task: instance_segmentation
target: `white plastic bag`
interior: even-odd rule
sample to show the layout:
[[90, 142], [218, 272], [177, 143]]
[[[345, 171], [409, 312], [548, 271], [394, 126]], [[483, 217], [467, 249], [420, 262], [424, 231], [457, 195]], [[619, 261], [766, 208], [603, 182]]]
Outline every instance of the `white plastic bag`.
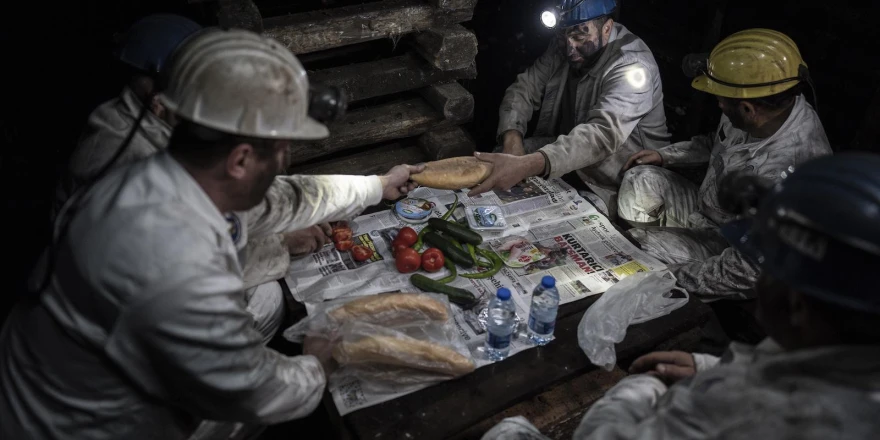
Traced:
[[644, 322], [664, 316], [686, 304], [689, 298], [684, 290], [684, 298], [672, 298], [672, 290], [675, 286], [675, 279], [667, 272], [640, 272], [622, 279], [604, 293], [585, 313], [578, 326], [578, 344], [593, 364], [611, 371], [616, 363], [615, 344], [623, 340], [628, 326]]

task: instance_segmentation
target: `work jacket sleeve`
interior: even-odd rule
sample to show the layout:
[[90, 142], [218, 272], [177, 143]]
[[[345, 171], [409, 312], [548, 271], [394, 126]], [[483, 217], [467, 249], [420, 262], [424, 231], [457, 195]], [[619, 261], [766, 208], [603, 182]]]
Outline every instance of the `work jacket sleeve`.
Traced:
[[229, 257], [219, 254], [214, 261], [193, 261], [179, 268], [167, 267], [162, 274], [155, 274], [158, 282], [151, 283], [151, 291], [143, 292], [139, 303], [129, 305], [118, 319], [108, 340], [106, 351], [126, 375], [146, 393], [159, 401], [176, 405], [204, 419], [264, 424], [271, 424], [305, 416], [313, 411], [319, 403], [325, 386], [325, 377], [320, 363], [312, 356], [287, 357], [264, 346], [260, 334], [254, 329], [253, 319], [245, 310], [245, 300], [240, 279], [229, 272], [221, 259]]
[[591, 439], [666, 438], [646, 436], [638, 437], [638, 425], [643, 421], [653, 416], [656, 401], [666, 392], [667, 388], [661, 381], [654, 377], [646, 375], [636, 375], [625, 378], [612, 388], [587, 411], [573, 436], [574, 440]]
[[617, 151], [630, 135], [644, 116], [650, 112], [653, 107], [652, 79], [650, 71], [641, 63], [636, 62], [621, 65], [611, 70], [603, 80], [601, 87], [601, 95], [598, 101], [588, 112], [587, 121], [576, 126], [569, 134], [559, 136], [555, 142], [541, 148], [550, 162], [550, 177], [560, 177], [569, 172], [599, 163]]
[[378, 176], [350, 176], [332, 175], [316, 176], [298, 175], [276, 177], [264, 199], [258, 206], [247, 212], [248, 234], [252, 237], [259, 237], [264, 235], [294, 231], [322, 223], [353, 218], [367, 207], [377, 204], [381, 201], [383, 189]]
[[670, 267], [677, 279], [677, 284], [691, 293], [702, 298], [733, 298], [744, 299], [754, 297], [754, 288], [759, 272], [757, 266], [740, 252], [731, 247], [726, 249], [719, 255], [711, 257], [704, 261]]
[[534, 112], [540, 108], [543, 98], [545, 87], [553, 75], [557, 56], [558, 58], [556, 44], [552, 43], [541, 57], [531, 66], [522, 73], [518, 75], [516, 80], [506, 91], [501, 103], [499, 111], [499, 122], [497, 135], [501, 144], [501, 137], [506, 131], [515, 130], [525, 135], [528, 123]]
[[249, 289], [265, 283], [280, 279], [286, 275], [290, 264], [291, 258], [282, 234], [271, 234], [249, 239], [246, 245], [247, 255], [246, 263], [242, 269], [245, 289]]
[[713, 141], [709, 136], [701, 135], [693, 137], [690, 141], [685, 141], [672, 144], [657, 150], [663, 160], [663, 167], [678, 166], [693, 166], [704, 165], [709, 163], [711, 151], [713, 147]]

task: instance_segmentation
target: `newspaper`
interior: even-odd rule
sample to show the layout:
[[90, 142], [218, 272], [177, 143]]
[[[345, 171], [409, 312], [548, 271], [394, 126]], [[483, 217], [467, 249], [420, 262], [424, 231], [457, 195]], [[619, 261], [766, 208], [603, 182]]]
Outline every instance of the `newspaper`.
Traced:
[[[518, 330], [511, 346], [510, 356], [534, 346], [524, 334], [532, 293], [544, 275], [554, 276], [563, 305], [605, 291], [620, 279], [640, 271], [665, 271], [666, 267], [634, 246], [611, 225], [610, 221], [561, 180], [531, 179], [506, 192], [485, 194], [471, 199], [463, 192], [455, 192], [461, 204], [467, 206], [492, 204], [504, 207], [510, 227], [502, 232], [480, 232], [486, 240], [481, 247], [499, 252], [506, 242], [514, 239], [530, 243], [545, 257], [520, 267], [505, 266], [494, 276], [484, 279], [458, 278], [449, 285], [469, 290], [480, 300], [478, 305], [468, 311], [455, 307], [454, 320], [460, 336], [471, 351], [478, 368], [492, 363], [484, 353], [488, 301], [500, 286], [510, 288], [516, 309]], [[321, 301], [348, 296], [356, 296], [415, 289], [409, 281], [411, 274], [401, 274], [395, 269], [389, 246], [401, 226], [410, 226], [419, 231], [425, 226], [405, 224], [389, 211], [356, 218], [352, 223], [355, 244], [361, 244], [374, 249], [374, 256], [366, 262], [355, 262], [348, 253], [340, 253], [331, 247], [311, 257], [292, 263], [287, 281], [296, 299], [305, 303], [308, 313]], [[330, 391], [341, 415], [399, 397], [432, 384], [411, 385], [379, 390], [352, 378], [330, 383]], [[439, 216], [451, 209], [455, 196], [453, 192], [418, 188], [413, 196], [424, 198], [434, 204], [434, 215]], [[464, 210], [456, 210], [450, 217], [461, 223]], [[425, 275], [438, 279], [449, 275], [444, 269], [439, 272]]]

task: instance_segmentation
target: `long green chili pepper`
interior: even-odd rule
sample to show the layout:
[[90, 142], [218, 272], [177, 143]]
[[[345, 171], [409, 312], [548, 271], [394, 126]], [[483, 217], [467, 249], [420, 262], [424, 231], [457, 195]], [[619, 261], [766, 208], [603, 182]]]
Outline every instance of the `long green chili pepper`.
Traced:
[[482, 279], [492, 277], [500, 270], [503, 265], [503, 261], [493, 253], [477, 247], [476, 252], [478, 253], [492, 262], [492, 266], [488, 271], [469, 274], [461, 274], [462, 277], [472, 279]]
[[454, 202], [452, 205], [451, 209], [446, 212], [441, 218], [441, 220], [447, 220], [456, 209], [459, 203], [459, 199], [457, 195], [457, 194], [454, 193], [454, 198], [455, 196]]
[[479, 261], [476, 254], [475, 250], [475, 246], [469, 243], [467, 245], [467, 249], [475, 265], [479, 265]]
[[451, 260], [447, 259], [444, 261], [444, 265], [452, 274], [436, 281], [441, 283], [446, 284], [453, 281], [457, 278], [458, 274], [457, 273], [457, 269], [455, 263]]
[[421, 230], [418, 234], [416, 243], [412, 247], [417, 251], [419, 251], [423, 244], [423, 238], [425, 234], [432, 231], [432, 229], [428, 226], [427, 226]]

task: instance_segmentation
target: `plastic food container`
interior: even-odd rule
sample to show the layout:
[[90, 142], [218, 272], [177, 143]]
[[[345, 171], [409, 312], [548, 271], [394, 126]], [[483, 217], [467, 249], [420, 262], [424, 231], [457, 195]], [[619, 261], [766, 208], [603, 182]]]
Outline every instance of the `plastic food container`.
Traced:
[[426, 223], [433, 213], [434, 204], [426, 199], [416, 198], [406, 198], [406, 199], [396, 202], [394, 208], [394, 212], [396, 216], [406, 223], [415, 224], [419, 224]]
[[507, 223], [501, 207], [492, 205], [493, 206], [470, 206], [466, 208], [467, 218], [469, 225], [471, 229], [485, 231], [503, 230], [507, 228]]

